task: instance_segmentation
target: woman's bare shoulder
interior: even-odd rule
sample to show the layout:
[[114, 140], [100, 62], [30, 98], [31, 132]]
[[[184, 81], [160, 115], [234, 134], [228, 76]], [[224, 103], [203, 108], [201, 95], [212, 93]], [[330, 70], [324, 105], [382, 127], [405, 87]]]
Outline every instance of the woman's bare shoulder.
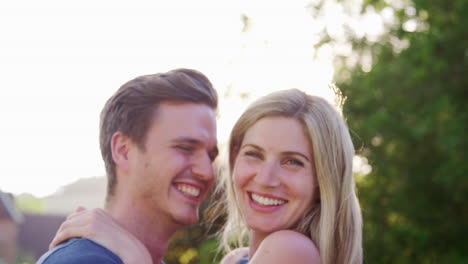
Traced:
[[255, 264], [268, 263], [286, 263], [299, 264], [303, 263], [312, 264], [310, 263], [317, 264], [321, 263], [319, 251], [313, 241], [303, 234], [289, 230], [283, 230], [272, 233], [263, 240], [254, 256], [249, 263]]
[[249, 248], [245, 247], [241, 247], [243, 248], [237, 248], [233, 250], [226, 255], [225, 255], [221, 261], [221, 264], [234, 264], [238, 262], [238, 261], [249, 253]]

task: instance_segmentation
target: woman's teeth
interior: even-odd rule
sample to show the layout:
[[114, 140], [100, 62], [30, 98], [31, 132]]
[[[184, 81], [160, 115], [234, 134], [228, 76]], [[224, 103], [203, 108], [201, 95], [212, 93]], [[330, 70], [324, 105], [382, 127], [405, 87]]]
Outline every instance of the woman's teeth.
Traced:
[[183, 184], [180, 184], [176, 185], [176, 188], [183, 193], [190, 196], [197, 197], [198, 197], [200, 193], [200, 189], [197, 188], [189, 185]]
[[264, 197], [256, 194], [252, 194], [251, 196], [253, 201], [258, 204], [265, 206], [275, 206], [284, 204], [286, 202], [285, 200], [281, 200]]

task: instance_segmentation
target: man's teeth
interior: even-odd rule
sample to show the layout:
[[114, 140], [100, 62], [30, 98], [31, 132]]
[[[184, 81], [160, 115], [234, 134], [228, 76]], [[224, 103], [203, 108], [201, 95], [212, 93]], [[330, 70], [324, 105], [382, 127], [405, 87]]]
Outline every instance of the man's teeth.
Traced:
[[266, 206], [270, 206], [274, 205], [274, 206], [283, 204], [287, 201], [281, 200], [280, 200], [264, 197], [256, 194], [252, 194], [251, 196], [254, 202], [258, 203], [258, 204]]
[[177, 185], [176, 188], [183, 193], [194, 197], [198, 197], [200, 193], [200, 189], [197, 188], [192, 186], [186, 185], [185, 185], [179, 184], [181, 185]]

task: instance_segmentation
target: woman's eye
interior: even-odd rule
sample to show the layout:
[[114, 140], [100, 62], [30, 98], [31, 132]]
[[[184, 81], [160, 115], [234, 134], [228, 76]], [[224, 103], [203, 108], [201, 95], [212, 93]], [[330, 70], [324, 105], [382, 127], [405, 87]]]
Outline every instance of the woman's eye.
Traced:
[[304, 165], [304, 163], [296, 159], [287, 159], [286, 162], [287, 165], [299, 166], [303, 167]]
[[262, 157], [260, 153], [253, 151], [247, 151], [243, 154], [246, 156], [254, 157], [256, 158], [260, 158]]

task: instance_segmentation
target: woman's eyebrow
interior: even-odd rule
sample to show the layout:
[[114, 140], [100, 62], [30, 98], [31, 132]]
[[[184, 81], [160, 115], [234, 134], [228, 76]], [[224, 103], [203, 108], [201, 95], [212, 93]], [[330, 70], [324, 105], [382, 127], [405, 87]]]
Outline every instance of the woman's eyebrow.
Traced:
[[[305, 154], [301, 152], [295, 151], [285, 151], [280, 153], [283, 155], [297, 155], [302, 157], [309, 162], [310, 162], [310, 158]], [[249, 143], [242, 145], [241, 148], [242, 149], [246, 147], [251, 147], [256, 149], [260, 151], [265, 151], [261, 147], [255, 144]]]
[[242, 149], [246, 147], [251, 147], [257, 149], [261, 151], [264, 151], [262, 150], [264, 149], [259, 146], [254, 144], [248, 143], [243, 145], [242, 144], [241, 149]]
[[310, 161], [311, 160], [307, 157], [308, 156], [300, 152], [292, 151], [285, 151], [287, 152], [282, 152], [282, 154], [287, 155], [298, 155], [302, 157], [308, 161], [309, 163]]

